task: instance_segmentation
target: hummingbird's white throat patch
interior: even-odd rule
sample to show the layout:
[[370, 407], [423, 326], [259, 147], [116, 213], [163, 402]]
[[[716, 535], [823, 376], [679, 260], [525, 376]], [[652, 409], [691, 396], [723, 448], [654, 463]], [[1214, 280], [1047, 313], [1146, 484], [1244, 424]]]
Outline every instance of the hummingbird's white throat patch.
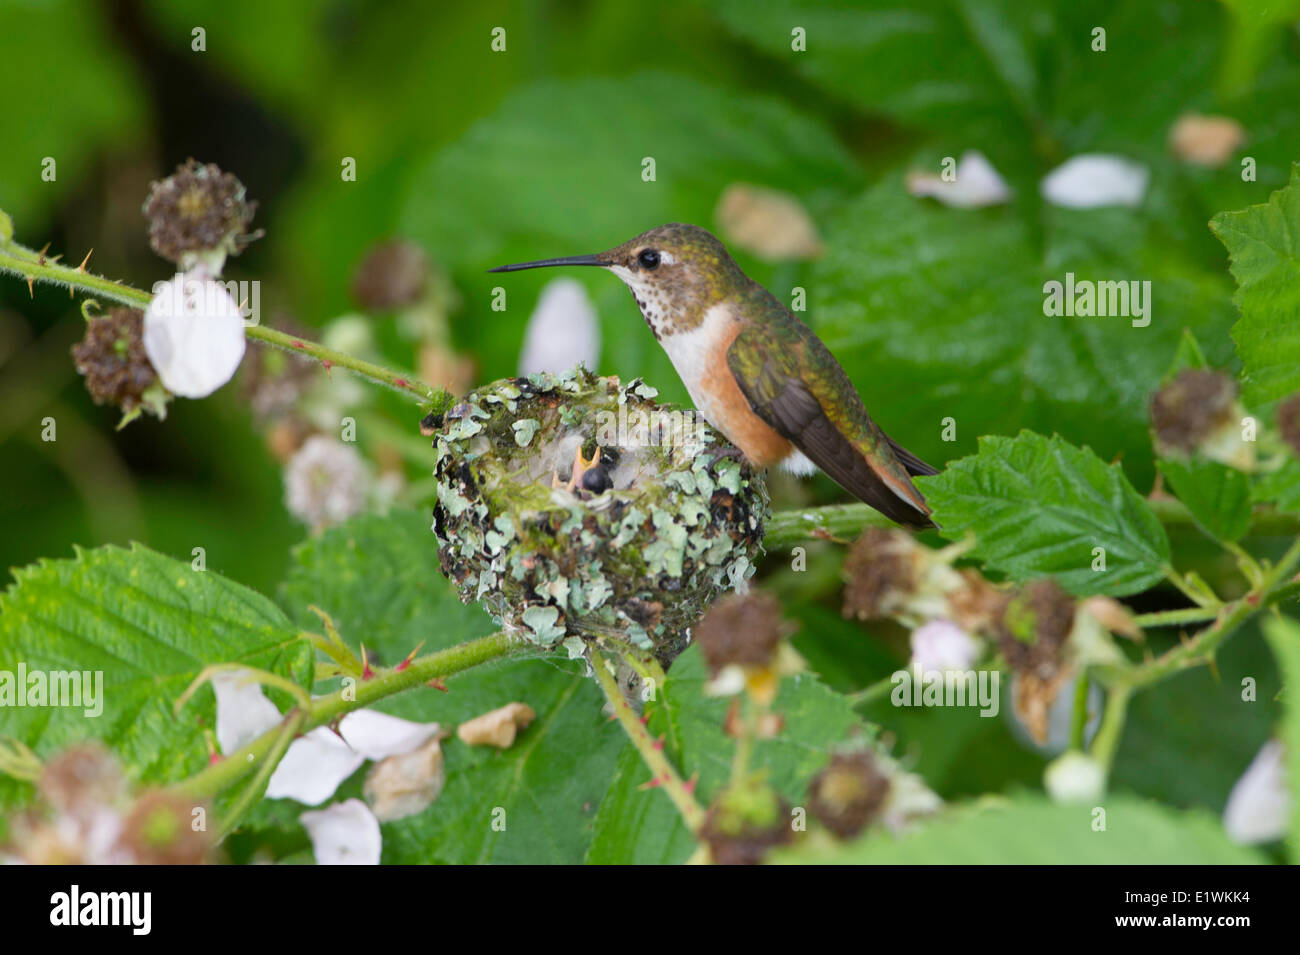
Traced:
[[608, 267], [630, 290], [640, 310], [658, 339], [671, 332], [671, 316], [668, 306], [668, 297], [664, 290], [653, 282], [644, 278], [641, 274], [621, 265], [612, 265]]

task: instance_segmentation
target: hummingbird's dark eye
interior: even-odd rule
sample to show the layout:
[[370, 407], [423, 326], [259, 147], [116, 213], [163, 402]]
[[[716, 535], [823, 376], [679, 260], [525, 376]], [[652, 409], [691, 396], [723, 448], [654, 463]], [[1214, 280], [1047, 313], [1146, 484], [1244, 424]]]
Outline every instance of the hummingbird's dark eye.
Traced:
[[644, 249], [638, 255], [638, 261], [641, 267], [647, 270], [653, 270], [659, 266], [660, 262], [660, 253], [653, 249]]

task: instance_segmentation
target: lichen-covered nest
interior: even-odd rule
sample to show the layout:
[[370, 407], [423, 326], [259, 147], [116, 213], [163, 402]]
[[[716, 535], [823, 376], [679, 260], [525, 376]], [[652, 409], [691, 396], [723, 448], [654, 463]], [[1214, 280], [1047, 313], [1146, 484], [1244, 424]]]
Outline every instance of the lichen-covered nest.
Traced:
[[[697, 416], [655, 402], [656, 391], [638, 379], [626, 384], [579, 368], [559, 375], [544, 374], [499, 381], [473, 392], [440, 419], [428, 422], [435, 430], [437, 497], [433, 520], [442, 571], [455, 583], [463, 602], [480, 601], [503, 626], [546, 648], [562, 643], [574, 657], [583, 653], [583, 638], [614, 635], [669, 661], [685, 644], [689, 628], [718, 595], [745, 585], [760, 551], [768, 500], [763, 478]], [[568, 487], [579, 448], [589, 461], [599, 448], [600, 461], [571, 491]]]

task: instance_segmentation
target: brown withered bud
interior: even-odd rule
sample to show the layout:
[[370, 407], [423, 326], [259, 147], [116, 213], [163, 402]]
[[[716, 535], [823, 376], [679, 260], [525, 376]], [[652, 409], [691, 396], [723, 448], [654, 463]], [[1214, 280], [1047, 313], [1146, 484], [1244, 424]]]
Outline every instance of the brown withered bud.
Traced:
[[709, 847], [712, 860], [717, 865], [758, 865], [769, 849], [793, 841], [793, 831], [790, 825], [790, 807], [775, 791], [753, 781], [726, 789], [708, 813], [699, 836]]
[[1158, 444], [1163, 448], [1186, 452], [1194, 451], [1199, 443], [1230, 419], [1236, 395], [1235, 385], [1225, 374], [1205, 369], [1185, 369], [1152, 396], [1150, 407], [1151, 424]]
[[843, 608], [843, 616], [866, 620], [884, 618], [899, 610], [917, 588], [915, 550], [917, 546], [907, 533], [880, 528], [868, 528], [850, 547], [843, 570], [846, 581]]
[[372, 246], [353, 275], [352, 288], [353, 297], [363, 308], [373, 311], [383, 311], [413, 304], [423, 296], [430, 274], [430, 263], [422, 248], [411, 240], [395, 239]]
[[889, 780], [879, 769], [871, 752], [865, 751], [835, 755], [827, 767], [811, 780], [809, 791], [809, 811], [840, 839], [849, 839], [860, 833], [876, 818], [888, 795], [890, 786]]
[[746, 595], [730, 595], [718, 601], [703, 615], [694, 630], [694, 636], [713, 676], [730, 664], [762, 667], [770, 663], [781, 640], [792, 632], [793, 628], [783, 617], [779, 601], [769, 594], [756, 592]]
[[1053, 579], [1045, 578], [1027, 583], [1006, 604], [998, 630], [998, 645], [1009, 666], [1018, 673], [1049, 677], [1060, 669], [1066, 642], [1073, 628], [1076, 607], [1074, 599]]
[[1300, 457], [1300, 392], [1287, 399], [1278, 406], [1276, 413], [1276, 422], [1282, 439], [1289, 445], [1296, 455]]
[[143, 207], [143, 214], [147, 220], [150, 245], [156, 253], [186, 270], [198, 256], [216, 252], [222, 260], [226, 254], [238, 254], [247, 239], [246, 230], [253, 217], [257, 204], [246, 200], [245, 188], [233, 174], [225, 173], [214, 164], [200, 164], [191, 158], [167, 178], [152, 183], [150, 193]]
[[112, 806], [123, 800], [127, 792], [126, 784], [115, 760], [110, 753], [96, 742], [77, 745], [55, 756], [47, 763], [37, 784], [41, 795], [50, 806], [60, 811], [70, 813], [101, 805]]
[[196, 809], [201, 809], [205, 819], [209, 808], [175, 794], [158, 790], [142, 793], [124, 819], [120, 845], [135, 864], [162, 865], [196, 865], [204, 862], [211, 847], [211, 841], [205, 826], [195, 828]]
[[71, 349], [77, 371], [84, 377], [86, 386], [95, 403], [116, 405], [128, 413], [141, 404], [143, 393], [157, 380], [157, 374], [149, 362], [143, 343], [143, 312], [125, 307], [115, 307], [103, 316], [89, 319], [83, 339]]

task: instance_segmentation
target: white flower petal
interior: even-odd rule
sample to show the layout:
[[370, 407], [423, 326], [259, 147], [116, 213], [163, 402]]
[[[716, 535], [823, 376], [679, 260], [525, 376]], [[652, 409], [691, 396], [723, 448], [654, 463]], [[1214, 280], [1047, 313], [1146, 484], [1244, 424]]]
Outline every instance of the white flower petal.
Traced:
[[979, 655], [979, 647], [975, 640], [957, 625], [947, 620], [932, 620], [911, 632], [912, 664], [920, 664], [923, 671], [942, 670], [969, 670]]
[[294, 741], [272, 775], [266, 793], [266, 798], [291, 798], [308, 805], [317, 805], [331, 796], [344, 781], [364, 763], [365, 757], [353, 750], [328, 727], [319, 727]]
[[417, 723], [368, 709], [361, 709], [347, 714], [339, 723], [339, 732], [350, 747], [367, 759], [379, 760], [412, 752], [441, 731], [438, 723]]
[[211, 681], [216, 697], [216, 734], [221, 753], [229, 755], [279, 723], [282, 717], [278, 709], [265, 695], [249, 670], [218, 672]]
[[526, 328], [519, 368], [523, 376], [545, 371], [557, 373], [568, 370], [580, 362], [589, 368], [594, 368], [598, 357], [600, 340], [597, 313], [582, 284], [572, 278], [556, 278], [544, 287]]
[[174, 394], [192, 398], [208, 396], [229, 381], [236, 371], [245, 351], [244, 319], [235, 301], [220, 283], [183, 274], [155, 287], [155, 296], [146, 310], [143, 322], [143, 337], [146, 353], [164, 386]]
[[908, 176], [906, 182], [908, 190], [912, 195], [931, 197], [946, 205], [959, 208], [978, 208], [1007, 202], [1013, 194], [1005, 181], [982, 153], [969, 149], [961, 157], [956, 166], [954, 181], [945, 181], [940, 175], [913, 173]]
[[1249, 844], [1270, 842], [1281, 838], [1286, 834], [1290, 811], [1290, 798], [1286, 783], [1283, 760], [1283, 747], [1279, 741], [1271, 740], [1262, 747], [1230, 792], [1223, 816], [1223, 823], [1228, 836], [1236, 842]]
[[1047, 175], [1040, 184], [1041, 193], [1049, 202], [1063, 207], [1080, 209], [1107, 206], [1137, 206], [1143, 201], [1150, 174], [1145, 166], [1120, 156], [1105, 154], [1083, 154], [1070, 159]]
[[379, 865], [382, 843], [380, 824], [368, 807], [359, 799], [353, 798], [321, 810], [301, 813], [300, 819], [312, 839], [314, 856], [318, 865]]

